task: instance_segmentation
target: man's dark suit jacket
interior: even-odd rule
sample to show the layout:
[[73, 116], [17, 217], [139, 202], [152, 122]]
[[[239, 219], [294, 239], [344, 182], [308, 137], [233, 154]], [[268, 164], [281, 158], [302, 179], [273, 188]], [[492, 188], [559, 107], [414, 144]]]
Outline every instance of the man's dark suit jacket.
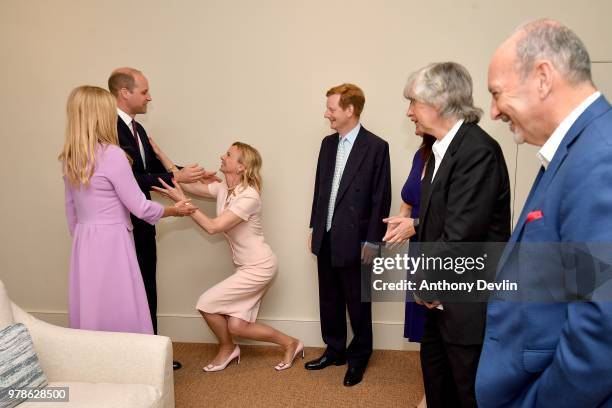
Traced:
[[[361, 244], [365, 241], [375, 243], [381, 241], [387, 228], [381, 220], [389, 215], [391, 200], [389, 149], [388, 143], [367, 130], [362, 126], [352, 148], [343, 173], [336, 198], [331, 231], [331, 259], [333, 267], [342, 267], [358, 265], [361, 259]], [[319, 255], [325, 230], [339, 138], [339, 134], [335, 133], [324, 138], [321, 145], [317, 166], [310, 226], [313, 230], [312, 241], [312, 253]]]
[[[145, 169], [140, 152], [135, 139], [131, 130], [119, 116], [118, 118], [117, 127], [120, 147], [128, 154], [133, 161], [132, 168], [134, 175], [139, 186], [147, 198], [151, 199], [150, 191], [152, 186], [161, 186], [158, 180], [158, 177], [162, 178], [165, 182], [171, 184], [173, 174], [167, 171], [156, 156], [143, 126], [136, 122], [139, 139], [143, 146], [147, 165]], [[155, 227], [137, 218], [132, 215], [131, 218], [134, 228], [141, 228], [155, 234]]]
[[[119, 116], [117, 125], [120, 147], [133, 159], [132, 168], [134, 176], [140, 188], [145, 195], [147, 199], [151, 199], [150, 191], [152, 186], [161, 186], [158, 177], [170, 184], [173, 174], [167, 171], [155, 154], [144, 128], [136, 122], [139, 139], [144, 149], [146, 164], [145, 168], [139, 148], [131, 130]], [[155, 237], [156, 233], [155, 226], [131, 215], [136, 253], [146, 292], [154, 331], [157, 335], [157, 317], [156, 262], [157, 258]]]
[[[424, 186], [420, 206], [420, 224], [418, 228], [418, 241], [422, 243], [433, 242], [444, 243], [469, 242], [473, 243], [492, 242], [506, 242], [510, 235], [510, 188], [507, 167], [499, 144], [475, 123], [463, 123], [448, 148], [429, 189]], [[467, 302], [463, 303], [444, 302], [440, 330], [444, 340], [452, 344], [471, 345], [481, 344], [483, 340], [486, 309], [486, 303]]]

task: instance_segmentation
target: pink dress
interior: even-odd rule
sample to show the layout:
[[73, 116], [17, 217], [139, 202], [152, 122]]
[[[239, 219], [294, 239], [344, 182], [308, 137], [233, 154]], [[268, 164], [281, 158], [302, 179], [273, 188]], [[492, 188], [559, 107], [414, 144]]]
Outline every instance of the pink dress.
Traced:
[[70, 327], [94, 330], [130, 332], [152, 334], [153, 330], [145, 291], [135, 251], [130, 213], [150, 223], [156, 223], [163, 214], [163, 205], [147, 200], [137, 184], [124, 151], [117, 146], [109, 145], [96, 147], [96, 165], [88, 187], [75, 188], [64, 178], [65, 186], [66, 215], [70, 232], [73, 238], [70, 266], [69, 302], [70, 310]]
[[261, 218], [261, 202], [259, 194], [254, 188], [250, 187], [243, 189], [239, 186], [233, 195], [228, 195], [227, 185], [223, 183], [213, 183], [208, 186], [210, 193], [217, 198], [217, 216], [226, 211], [231, 211], [244, 221], [224, 233], [231, 248], [236, 269], [234, 274], [211, 288], [200, 296], [196, 308], [204, 312], [233, 316], [249, 322], [256, 320], [261, 300], [277, 270], [277, 259], [270, 247], [264, 240]]

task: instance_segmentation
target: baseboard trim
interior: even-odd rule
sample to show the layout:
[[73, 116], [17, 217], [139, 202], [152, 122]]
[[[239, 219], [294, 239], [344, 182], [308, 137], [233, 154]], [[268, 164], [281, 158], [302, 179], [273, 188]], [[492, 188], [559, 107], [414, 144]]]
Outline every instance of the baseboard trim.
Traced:
[[[170, 337], [174, 342], [216, 343], [216, 339], [201, 317], [196, 315], [162, 314], [158, 316], [159, 334]], [[318, 320], [294, 320], [263, 317], [257, 320], [302, 340], [307, 347], [323, 347], [320, 331], [320, 324]], [[374, 348], [388, 350], [405, 350], [414, 351], [419, 350], [419, 344], [410, 342], [403, 338], [403, 322], [396, 322], [378, 321], [373, 323]], [[46, 311], [28, 311], [34, 316], [49, 323], [64, 327], [68, 327], [68, 312]], [[252, 341], [245, 340], [238, 343], [245, 344], [259, 344]], [[352, 334], [349, 327], [349, 339]]]

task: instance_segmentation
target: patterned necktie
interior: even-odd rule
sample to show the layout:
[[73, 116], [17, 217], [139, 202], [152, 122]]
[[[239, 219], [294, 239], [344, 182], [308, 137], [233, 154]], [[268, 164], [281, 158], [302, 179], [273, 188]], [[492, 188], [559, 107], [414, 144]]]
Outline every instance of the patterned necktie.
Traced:
[[133, 136], [135, 139], [137, 144], [139, 143], [138, 140], [138, 134], [135, 120], [132, 120], [131, 123], [132, 130], [133, 134]]
[[332, 182], [332, 186], [328, 208], [328, 213], [326, 225], [326, 231], [329, 231], [331, 228], [332, 222], [336, 199], [342, 175], [345, 165], [347, 157], [346, 151], [347, 153], [348, 142], [345, 136], [340, 141], [338, 146], [334, 174]]

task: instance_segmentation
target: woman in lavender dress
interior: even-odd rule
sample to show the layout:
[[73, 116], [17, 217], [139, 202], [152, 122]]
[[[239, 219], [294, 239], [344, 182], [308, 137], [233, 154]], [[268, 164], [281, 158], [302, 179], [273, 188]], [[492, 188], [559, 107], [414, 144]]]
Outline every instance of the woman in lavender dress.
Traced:
[[70, 327], [95, 330], [131, 332], [152, 334], [153, 330], [145, 291], [136, 256], [129, 212], [151, 224], [166, 216], [185, 216], [196, 210], [185, 200], [169, 207], [147, 200], [134, 179], [127, 156], [118, 145], [116, 100], [109, 92], [101, 88], [82, 85], [71, 92], [67, 105], [68, 120], [64, 147], [59, 157], [62, 162], [64, 175], [66, 215], [70, 232], [73, 238], [70, 265], [69, 302], [70, 310]]

